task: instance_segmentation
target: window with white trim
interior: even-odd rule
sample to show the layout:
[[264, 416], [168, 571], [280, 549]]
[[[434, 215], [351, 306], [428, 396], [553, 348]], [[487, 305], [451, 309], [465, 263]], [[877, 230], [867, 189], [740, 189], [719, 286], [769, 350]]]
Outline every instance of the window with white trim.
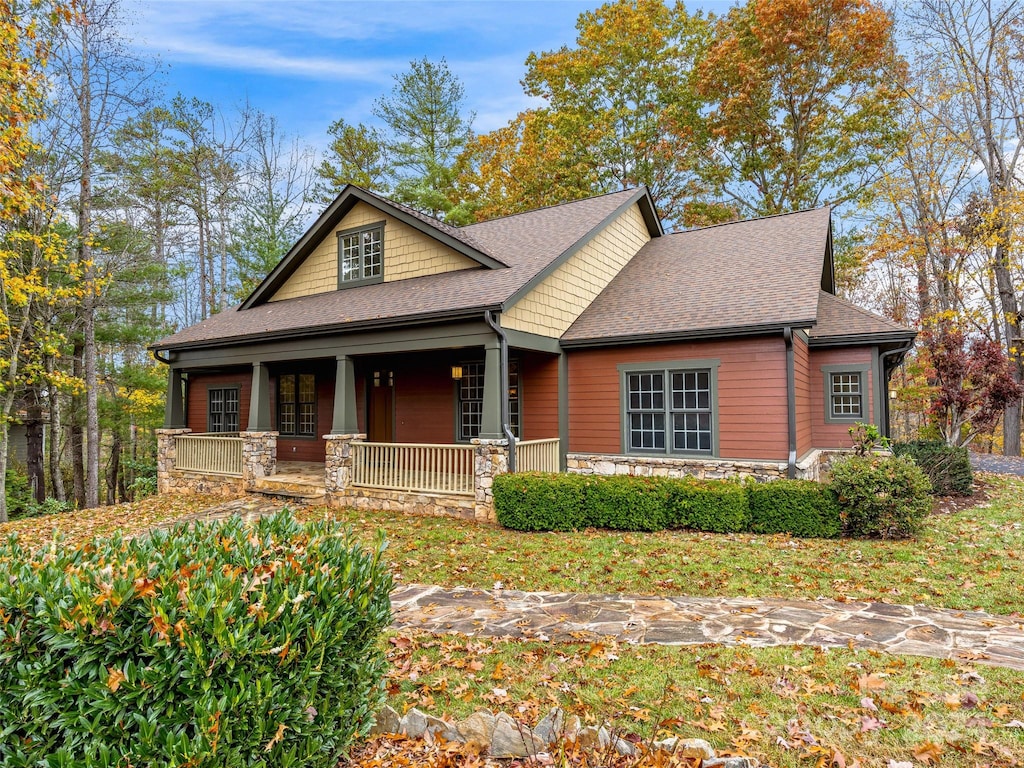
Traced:
[[239, 431], [240, 413], [240, 388], [237, 386], [208, 389], [208, 432], [215, 433], [231, 433]]
[[338, 233], [339, 277], [339, 287], [346, 287], [354, 284], [379, 282], [383, 280], [383, 236], [384, 226], [382, 223], [345, 231]]
[[713, 455], [715, 448], [714, 367], [674, 368], [623, 371], [624, 400], [624, 439], [627, 452]]
[[862, 371], [829, 371], [828, 376], [828, 389], [829, 415], [831, 419], [842, 420], [860, 420], [864, 418], [864, 377]]

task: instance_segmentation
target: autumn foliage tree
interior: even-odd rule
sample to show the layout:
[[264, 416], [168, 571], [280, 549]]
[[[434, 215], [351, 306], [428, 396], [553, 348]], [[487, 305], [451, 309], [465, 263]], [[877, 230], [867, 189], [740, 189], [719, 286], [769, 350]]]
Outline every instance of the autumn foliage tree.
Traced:
[[1008, 404], [1019, 400], [1024, 392], [1020, 384], [1015, 381], [1011, 364], [998, 343], [983, 337], [968, 338], [962, 329], [949, 319], [941, 319], [924, 331], [924, 347], [931, 365], [934, 388], [929, 413], [943, 440], [950, 446], [968, 445], [977, 435], [993, 430]]

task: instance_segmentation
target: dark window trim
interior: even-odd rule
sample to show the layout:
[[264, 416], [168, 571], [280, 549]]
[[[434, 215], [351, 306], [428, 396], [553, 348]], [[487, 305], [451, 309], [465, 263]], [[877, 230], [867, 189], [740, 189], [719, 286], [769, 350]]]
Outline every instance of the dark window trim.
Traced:
[[[523, 363], [521, 358], [517, 356], [511, 356], [509, 359], [510, 373], [513, 363], [516, 367], [516, 380], [517, 396], [515, 400], [518, 406], [518, 430], [514, 430], [517, 442], [522, 440], [523, 426]], [[454, 438], [456, 444], [467, 444], [474, 438], [464, 438], [462, 431], [461, 406], [461, 380], [453, 380], [454, 388]], [[486, 365], [481, 358], [456, 361], [451, 364], [462, 366], [464, 370], [467, 365], [472, 364]], [[510, 417], [512, 403], [510, 397]]]
[[[275, 428], [279, 435], [288, 439], [305, 440], [314, 440], [319, 439], [317, 424], [319, 424], [319, 393], [318, 389], [320, 377], [313, 371], [297, 371], [292, 373], [282, 373], [277, 375], [275, 386], [276, 413], [275, 418]], [[314, 381], [313, 390], [313, 433], [298, 432], [300, 420], [299, 377], [303, 375], [312, 376]], [[280, 381], [288, 376], [295, 377], [295, 432], [286, 432], [281, 429], [281, 406], [282, 402]]]
[[[867, 416], [870, 403], [867, 374], [872, 366], [868, 361], [863, 363], [833, 364], [821, 366], [823, 384], [825, 419], [825, 423], [848, 424], [872, 420]], [[859, 415], [835, 415], [833, 410], [832, 374], [858, 374], [860, 378], [861, 411]]]
[[[716, 458], [720, 456], [719, 430], [718, 383], [718, 370], [720, 366], [720, 358], [618, 364], [617, 369], [619, 373], [620, 395], [620, 430], [621, 452], [626, 455], [707, 458]], [[711, 451], [683, 451], [673, 450], [671, 436], [670, 417], [673, 412], [670, 406], [671, 392], [671, 372], [706, 370], [710, 372], [711, 418]], [[660, 373], [664, 374], [666, 424], [665, 429], [665, 449], [634, 449], [630, 447], [629, 410], [628, 375], [643, 372]]]
[[[231, 434], [241, 430], [241, 384], [213, 385], [211, 384], [206, 386], [206, 398], [207, 432], [218, 434]], [[210, 398], [213, 391], [227, 391], [232, 389], [238, 393], [238, 412], [239, 430], [223, 430], [219, 432], [214, 431], [212, 423], [211, 402]]]
[[[336, 235], [337, 241], [337, 252], [338, 288], [341, 289], [365, 285], [380, 283], [384, 281], [384, 254], [385, 246], [384, 233], [386, 221], [381, 221], [370, 224], [338, 231]], [[375, 230], [380, 230], [381, 252], [381, 275], [372, 277], [353, 280], [344, 280], [342, 265], [342, 238]], [[360, 250], [360, 273], [364, 268], [365, 254]]]

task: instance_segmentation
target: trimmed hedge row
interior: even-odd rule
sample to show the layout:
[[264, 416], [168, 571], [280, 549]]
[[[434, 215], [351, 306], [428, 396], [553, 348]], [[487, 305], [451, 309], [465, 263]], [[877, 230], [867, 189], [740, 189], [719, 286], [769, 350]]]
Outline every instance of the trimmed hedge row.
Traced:
[[766, 483], [745, 481], [561, 474], [517, 474], [496, 476], [493, 487], [497, 520], [506, 527], [523, 531], [567, 531], [590, 527], [637, 531], [654, 531], [669, 528], [724, 533], [748, 532], [770, 534], [781, 533], [810, 538], [833, 538], [843, 535], [862, 537], [899, 538], [913, 535], [930, 509], [929, 480], [911, 458], [875, 456], [852, 456], [834, 463], [832, 484], [801, 480], [778, 480]]
[[300, 525], [286, 512], [249, 526], [234, 518], [225, 522], [181, 527], [144, 538], [95, 540], [77, 549], [56, 543], [42, 552], [30, 552], [11, 537], [0, 550], [0, 712], [0, 765], [51, 766], [201, 765], [210, 768], [264, 765], [321, 768], [335, 767], [353, 738], [368, 727], [383, 698], [385, 661], [379, 635], [389, 624], [391, 576], [381, 558], [382, 548], [365, 552], [334, 522]]
[[839, 508], [827, 487], [812, 481], [780, 480], [769, 483], [744, 483], [735, 481], [658, 478], [648, 477], [524, 473], [497, 476], [494, 481], [494, 496], [497, 519], [503, 526], [522, 531], [567, 531], [592, 527], [634, 531], [656, 531], [668, 528], [730, 533], [751, 531], [761, 533], [789, 533], [795, 536], [832, 538], [839, 535], [841, 528]]
[[964, 447], [952, 447], [941, 441], [920, 441], [893, 443], [890, 448], [896, 456], [909, 456], [924, 471], [930, 481], [932, 492], [938, 495], [971, 495], [973, 491], [973, 474], [968, 449]]

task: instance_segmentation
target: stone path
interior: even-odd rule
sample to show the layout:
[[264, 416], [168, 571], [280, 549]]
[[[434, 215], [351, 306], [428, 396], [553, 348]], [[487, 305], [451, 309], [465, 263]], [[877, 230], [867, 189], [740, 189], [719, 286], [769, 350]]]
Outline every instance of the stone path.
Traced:
[[970, 457], [972, 468], [976, 471], [981, 471], [1024, 476], [1024, 457], [1006, 456], [995, 454], [984, 454], [971, 452]]
[[976, 662], [1024, 670], [1024, 620], [970, 611], [958, 611], [880, 603], [745, 598], [618, 596], [444, 588], [435, 586], [410, 584], [397, 587], [392, 594], [395, 627], [430, 632], [550, 640], [584, 640], [608, 637], [631, 643], [686, 645], [710, 643], [759, 647], [791, 644], [872, 649], [888, 652]]
[[[447, 588], [430, 585], [400, 584], [391, 593], [395, 627], [429, 632], [547, 640], [578, 641], [609, 637], [625, 642], [670, 645], [718, 644], [760, 647], [792, 644], [881, 650], [886, 652], [985, 663], [1024, 671], [1024, 619], [984, 613], [882, 603], [754, 598], [628, 596]], [[215, 520], [238, 514], [250, 521], [288, 505], [258, 497], [243, 497], [168, 523], [165, 527], [187, 520]]]

